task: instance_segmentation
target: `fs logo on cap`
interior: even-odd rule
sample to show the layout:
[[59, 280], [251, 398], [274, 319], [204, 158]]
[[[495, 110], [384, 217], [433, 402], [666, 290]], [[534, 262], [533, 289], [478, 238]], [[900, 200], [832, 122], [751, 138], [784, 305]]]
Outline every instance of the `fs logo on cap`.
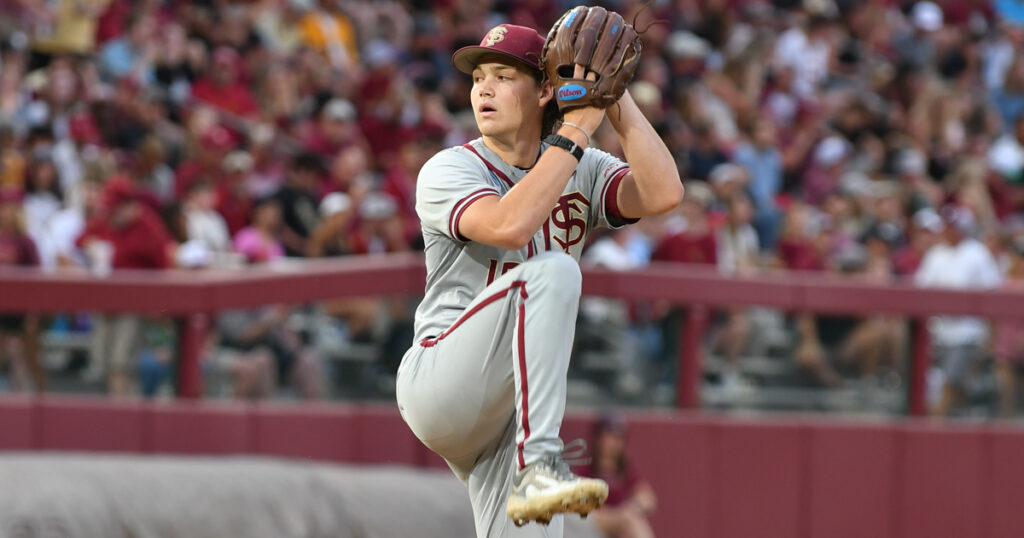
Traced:
[[507, 27], [502, 26], [498, 26], [490, 30], [485, 39], [484, 45], [489, 47], [494, 45], [504, 40], [505, 35], [508, 31]]
[[572, 101], [584, 97], [587, 91], [581, 86], [573, 84], [564, 86], [557, 91], [557, 98], [561, 101]]

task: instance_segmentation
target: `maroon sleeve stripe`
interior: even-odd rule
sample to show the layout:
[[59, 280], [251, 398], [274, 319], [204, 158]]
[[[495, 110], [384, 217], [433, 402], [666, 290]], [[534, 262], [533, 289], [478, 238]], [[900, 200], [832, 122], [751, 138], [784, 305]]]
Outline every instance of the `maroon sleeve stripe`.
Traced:
[[613, 177], [606, 185], [604, 195], [604, 202], [606, 219], [611, 226], [616, 227], [637, 222], [639, 218], [626, 218], [621, 215], [618, 205], [617, 196], [620, 184], [622, 180], [630, 170], [628, 167], [622, 167], [615, 172]]
[[491, 195], [498, 196], [498, 192], [493, 189], [487, 188], [475, 191], [462, 199], [456, 203], [449, 217], [449, 230], [451, 237], [461, 241], [466, 241], [467, 239], [461, 236], [458, 232], [458, 224], [464, 211], [473, 203], [479, 199]]
[[477, 156], [487, 167], [490, 170], [502, 180], [510, 188], [514, 186], [514, 183], [505, 174], [486, 159], [470, 144], [468, 143], [462, 145]]

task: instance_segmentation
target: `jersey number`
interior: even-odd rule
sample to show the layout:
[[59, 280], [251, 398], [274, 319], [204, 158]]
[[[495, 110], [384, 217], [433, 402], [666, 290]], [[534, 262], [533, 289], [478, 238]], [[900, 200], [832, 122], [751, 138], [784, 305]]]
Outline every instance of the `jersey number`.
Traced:
[[490, 285], [497, 277], [503, 275], [507, 272], [520, 264], [520, 262], [503, 262], [501, 265], [501, 270], [499, 275], [497, 271], [498, 267], [498, 260], [494, 259], [489, 259], [489, 265], [486, 285]]

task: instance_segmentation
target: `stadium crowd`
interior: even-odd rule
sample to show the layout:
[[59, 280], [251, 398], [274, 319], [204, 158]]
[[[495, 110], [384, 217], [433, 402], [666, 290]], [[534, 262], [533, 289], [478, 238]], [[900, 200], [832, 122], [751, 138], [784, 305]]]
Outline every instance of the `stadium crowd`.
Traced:
[[[413, 205], [419, 166], [438, 150], [476, 138], [467, 78], [455, 72], [449, 55], [503, 21], [537, 28], [543, 33], [572, 0], [319, 1], [2, 0], [0, 9], [0, 264], [87, 268], [101, 275], [113, 268], [236, 267], [283, 258], [366, 255], [423, 248]], [[969, 288], [1023, 285], [1024, 267], [1024, 9], [1016, 0], [772, 0], [657, 0], [647, 7], [637, 0], [600, 1], [643, 28], [644, 54], [630, 92], [672, 149], [687, 187], [686, 200], [676, 212], [600, 238], [591, 244], [584, 261], [615, 268], [640, 267], [652, 261], [712, 264], [730, 274], [783, 269], [847, 273], [870, 279], [914, 278], [921, 285]], [[224, 315], [218, 325], [236, 395], [258, 396], [286, 378], [307, 398], [323, 394], [322, 359], [282, 321], [295, 316], [290, 308], [270, 307]], [[797, 315], [783, 322], [793, 337], [790, 352], [809, 384], [834, 388], [850, 378], [874, 380], [886, 369], [899, 371], [907, 338], [902, 325], [882, 317], [855, 320]], [[974, 364], [994, 352], [1008, 412], [1024, 352], [1023, 329], [970, 319], [939, 319], [933, 328], [940, 383], [934, 405], [942, 413], [971, 398]], [[94, 317], [96, 354], [110, 359], [88, 370], [107, 379], [112, 392], [130, 392], [136, 365], [167, 363], [173, 323], [130, 316]], [[392, 356], [407, 331], [409, 306], [398, 302], [343, 301], [325, 308], [355, 339], [382, 340]], [[742, 384], [736, 362], [773, 323], [762, 311], [739, 309], [720, 315], [708, 343], [724, 359], [723, 386]], [[4, 315], [0, 329], [11, 357], [39, 351], [17, 336], [39, 330], [39, 319]], [[611, 130], [596, 133], [596, 144], [612, 154], [621, 151]], [[671, 347], [664, 331], [646, 347], [655, 358]], [[14, 380], [44, 382], [36, 360]], [[653, 326], [673, 315], [652, 305], [645, 320]], [[583, 318], [609, 316], [608, 309], [583, 306]], [[626, 314], [635, 333], [639, 308]]]

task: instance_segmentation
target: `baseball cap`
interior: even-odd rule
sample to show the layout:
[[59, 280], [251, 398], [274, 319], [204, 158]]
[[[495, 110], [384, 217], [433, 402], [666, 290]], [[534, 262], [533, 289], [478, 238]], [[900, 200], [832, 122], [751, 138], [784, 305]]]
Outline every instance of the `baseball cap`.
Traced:
[[707, 41], [688, 31], [675, 31], [668, 38], [665, 45], [666, 51], [670, 57], [677, 59], [702, 59], [709, 55], [712, 50], [710, 45]]
[[523, 26], [508, 24], [501, 24], [491, 29], [484, 37], [478, 46], [468, 46], [460, 48], [453, 55], [452, 60], [457, 70], [471, 75], [481, 56], [490, 53], [494, 53], [510, 57], [526, 64], [534, 69], [541, 70], [541, 56], [545, 40], [536, 30]]
[[745, 171], [741, 166], [731, 163], [723, 163], [714, 167], [709, 174], [708, 178], [711, 183], [717, 185], [722, 185], [734, 181], [742, 180], [745, 175]]
[[254, 165], [254, 159], [250, 153], [244, 150], [235, 150], [226, 155], [222, 162], [222, 169], [229, 172], [243, 172], [250, 171]]
[[923, 1], [915, 4], [911, 11], [911, 16], [914, 26], [923, 31], [932, 32], [940, 29], [943, 25], [943, 12], [940, 6], [931, 1]]
[[351, 208], [352, 204], [351, 198], [347, 194], [340, 192], [333, 192], [324, 197], [319, 206], [319, 213], [322, 218], [327, 218], [336, 214], [346, 211]]
[[326, 117], [334, 120], [346, 122], [353, 122], [356, 118], [357, 112], [355, 106], [348, 100], [340, 98], [334, 98], [327, 102], [321, 113]]
[[104, 187], [103, 198], [105, 204], [108, 208], [112, 208], [122, 203], [129, 202], [137, 200], [138, 193], [132, 181], [128, 177], [121, 175], [114, 175], [106, 183]]
[[917, 211], [913, 216], [914, 225], [918, 228], [930, 231], [934, 233], [939, 233], [944, 230], [945, 225], [939, 214], [933, 209], [928, 206]]

